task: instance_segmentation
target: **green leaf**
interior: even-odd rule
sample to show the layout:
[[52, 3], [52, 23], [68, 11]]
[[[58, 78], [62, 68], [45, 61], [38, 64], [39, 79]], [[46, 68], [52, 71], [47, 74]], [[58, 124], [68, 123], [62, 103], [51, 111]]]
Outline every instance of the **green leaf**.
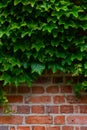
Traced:
[[52, 39], [54, 40], [51, 40], [51, 45], [57, 47], [59, 44], [58, 40], [54, 39], [56, 40]]
[[84, 63], [84, 68], [87, 69], [87, 62]]
[[21, 0], [14, 0], [14, 6], [15, 6], [21, 2]]
[[53, 63], [49, 65], [49, 69], [52, 69], [53, 73], [57, 72], [59, 70], [64, 72], [65, 70], [61, 65], [56, 63]]
[[73, 6], [72, 11], [73, 16], [77, 18], [78, 17], [79, 7], [77, 6]]
[[54, 64], [49, 65], [49, 69], [52, 69], [53, 73], [54, 73], [58, 70], [57, 65], [56, 63]]
[[49, 31], [47, 32], [51, 33], [53, 29], [57, 29], [57, 28], [56, 24], [52, 23], [48, 23], [50, 24], [43, 24], [43, 29], [41, 30], [45, 31]]
[[31, 49], [35, 48], [37, 52], [42, 48], [46, 47], [45, 46], [42, 40], [41, 42], [39, 39], [34, 43], [33, 43], [31, 48], [33, 48]]
[[41, 74], [45, 68], [46, 67], [42, 64], [36, 63], [32, 63], [34, 64], [31, 64], [32, 73], [36, 72], [36, 74], [37, 72], [40, 76]]

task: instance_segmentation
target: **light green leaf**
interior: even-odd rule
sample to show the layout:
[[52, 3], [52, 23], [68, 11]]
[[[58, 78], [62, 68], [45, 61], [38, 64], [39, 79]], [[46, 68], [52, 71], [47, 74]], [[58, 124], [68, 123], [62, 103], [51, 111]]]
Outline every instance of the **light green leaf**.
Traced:
[[37, 72], [40, 76], [41, 74], [45, 68], [46, 67], [42, 64], [36, 63], [32, 63], [34, 64], [31, 64], [32, 73], [36, 72], [36, 74]]
[[85, 62], [84, 65], [85, 69], [87, 69], [87, 62]]
[[14, 6], [15, 6], [21, 2], [21, 0], [14, 0]]

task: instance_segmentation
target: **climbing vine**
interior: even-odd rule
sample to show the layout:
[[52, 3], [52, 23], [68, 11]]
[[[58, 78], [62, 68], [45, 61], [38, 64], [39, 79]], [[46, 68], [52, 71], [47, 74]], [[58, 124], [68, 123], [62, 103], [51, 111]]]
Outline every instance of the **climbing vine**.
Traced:
[[15, 84], [15, 86], [17, 86], [21, 83], [27, 82], [29, 86], [30, 86], [33, 81], [37, 77], [42, 74], [43, 70], [47, 70], [51, 69], [54, 73], [58, 70], [65, 72], [69, 72], [73, 74], [74, 75], [80, 76], [84, 76], [83, 81], [79, 84], [81, 85], [76, 85], [75, 90], [78, 91], [82, 89], [86, 89], [87, 85], [87, 29], [87, 1], [85, 0], [4, 0], [0, 0], [0, 81], [2, 81], [4, 86], [5, 85], [10, 84]]

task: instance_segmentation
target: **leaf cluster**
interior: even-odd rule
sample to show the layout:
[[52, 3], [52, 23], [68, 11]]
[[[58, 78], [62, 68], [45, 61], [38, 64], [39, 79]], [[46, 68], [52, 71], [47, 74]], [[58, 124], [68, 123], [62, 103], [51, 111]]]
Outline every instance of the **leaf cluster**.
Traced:
[[32, 82], [38, 76], [42, 74], [43, 70], [47, 69], [47, 70], [51, 69], [54, 73], [58, 70], [60, 70], [64, 72], [70, 72], [74, 74], [72, 75], [82, 75], [87, 78], [87, 1], [85, 0], [76, 0], [78, 1], [72, 0], [5, 0], [1, 0], [0, 3], [0, 81], [3, 81], [3, 85], [11, 84], [15, 84], [17, 87], [20, 83], [27, 82], [30, 86]]

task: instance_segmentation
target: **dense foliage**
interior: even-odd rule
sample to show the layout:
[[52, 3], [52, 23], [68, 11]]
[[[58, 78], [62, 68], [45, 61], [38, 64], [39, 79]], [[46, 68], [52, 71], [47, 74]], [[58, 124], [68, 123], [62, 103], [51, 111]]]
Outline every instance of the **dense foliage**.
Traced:
[[83, 85], [79, 87], [79, 84], [76, 89], [86, 88], [87, 83], [86, 79], [87, 75], [87, 0], [4, 0], [0, 0], [0, 79], [3, 83], [3, 85], [10, 84], [15, 84], [17, 87], [19, 83], [27, 82], [30, 85], [33, 80], [43, 72], [43, 70], [47, 69], [47, 70], [51, 69], [54, 73], [58, 70], [60, 70], [64, 72], [70, 72], [74, 75], [79, 75], [84, 76]]

